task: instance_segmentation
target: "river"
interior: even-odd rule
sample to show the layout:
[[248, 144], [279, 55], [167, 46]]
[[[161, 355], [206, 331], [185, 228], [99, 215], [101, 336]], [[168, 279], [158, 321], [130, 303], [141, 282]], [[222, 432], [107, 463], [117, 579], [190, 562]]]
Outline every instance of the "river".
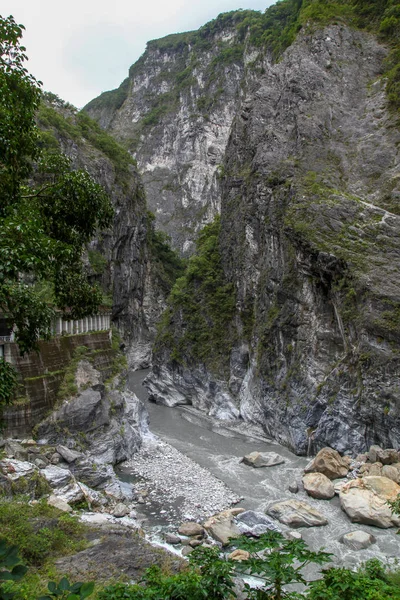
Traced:
[[[150, 428], [151, 432], [206, 469], [223, 482], [234, 492], [244, 499], [238, 505], [245, 508], [263, 512], [269, 504], [275, 501], [296, 497], [309, 503], [325, 515], [329, 523], [325, 527], [304, 528], [300, 530], [305, 541], [315, 550], [322, 548], [333, 554], [336, 562], [350, 567], [375, 557], [385, 562], [392, 562], [400, 556], [400, 540], [395, 528], [385, 530], [374, 527], [351, 523], [346, 514], [341, 510], [338, 496], [329, 501], [314, 500], [301, 490], [295, 496], [288, 491], [289, 484], [295, 481], [300, 483], [303, 470], [308, 461], [307, 458], [296, 456], [286, 448], [263, 437], [262, 432], [238, 432], [219, 422], [211, 419], [191, 407], [182, 407], [170, 408], [150, 402], [142, 383], [148, 371], [131, 372], [129, 379], [129, 387], [146, 405], [150, 418]], [[275, 452], [284, 457], [285, 463], [274, 467], [255, 469], [240, 462], [242, 457], [252, 451]], [[367, 549], [356, 552], [346, 547], [340, 540], [342, 535], [355, 530], [362, 530], [372, 534], [377, 541]], [[159, 514], [162, 506], [162, 498], [154, 498], [153, 505], [147, 506], [144, 511], [149, 527], [160, 525], [178, 525], [167, 521], [168, 517]], [[129, 473], [123, 477], [129, 479]]]

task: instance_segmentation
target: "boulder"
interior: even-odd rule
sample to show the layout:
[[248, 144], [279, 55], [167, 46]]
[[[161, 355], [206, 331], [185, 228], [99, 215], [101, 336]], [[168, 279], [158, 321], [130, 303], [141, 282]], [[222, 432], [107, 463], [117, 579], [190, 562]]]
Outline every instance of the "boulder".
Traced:
[[299, 487], [297, 482], [294, 482], [289, 485], [288, 490], [290, 493], [297, 494], [299, 490]]
[[279, 531], [279, 529], [275, 523], [268, 517], [265, 514], [249, 510], [242, 513], [236, 517], [235, 521], [238, 528], [241, 533], [257, 537], [268, 531]]
[[49, 505], [54, 507], [63, 512], [70, 512], [73, 510], [71, 506], [66, 502], [62, 499], [56, 496], [56, 495], [52, 495], [46, 500]]
[[23, 447], [20, 443], [12, 439], [8, 439], [5, 443], [5, 447], [4, 448], [6, 453], [9, 457], [24, 461], [27, 459], [28, 454], [28, 450]]
[[83, 482], [90, 487], [95, 488], [106, 485], [112, 481], [114, 473], [111, 466], [107, 465], [98, 464], [88, 458], [78, 458], [71, 466], [76, 479]]
[[181, 539], [180, 537], [170, 533], [166, 533], [164, 537], [166, 543], [173, 545], [176, 545], [181, 544]]
[[10, 479], [10, 480], [15, 481], [21, 478], [27, 477], [33, 474], [39, 470], [35, 465], [26, 461], [21, 461], [13, 459], [3, 459], [0, 463], [0, 471]]
[[396, 463], [399, 461], [399, 453], [394, 449], [383, 449], [377, 445], [372, 445], [368, 453], [368, 460], [372, 463], [379, 462], [384, 465], [388, 465]]
[[356, 462], [361, 463], [365, 463], [367, 461], [368, 457], [369, 456], [365, 453], [361, 453], [363, 454], [358, 454], [355, 459]]
[[185, 546], [184, 546], [181, 552], [182, 556], [186, 556], [193, 552], [194, 548], [189, 545]]
[[67, 503], [75, 503], [85, 499], [85, 495], [81, 487], [78, 483], [71, 483], [57, 490], [57, 496]]
[[211, 517], [204, 523], [204, 527], [212, 537], [223, 545], [228, 545], [231, 538], [238, 538], [241, 534], [239, 529], [233, 521], [233, 518], [245, 510], [242, 509], [229, 509]]
[[390, 479], [396, 483], [399, 483], [400, 479], [400, 474], [397, 468], [391, 465], [384, 465], [382, 468], [382, 476], [387, 478]]
[[295, 528], [300, 527], [310, 527], [326, 525], [328, 522], [326, 518], [309, 504], [305, 502], [295, 499], [291, 499], [275, 503], [267, 509], [267, 513], [272, 517], [287, 525]]
[[328, 500], [335, 496], [335, 491], [334, 486], [330, 479], [322, 473], [317, 472], [315, 473], [309, 473], [304, 475], [303, 480], [304, 489], [305, 489], [308, 495], [314, 498]]
[[59, 455], [68, 463], [72, 463], [83, 456], [83, 454], [74, 450], [70, 449], [65, 446], [61, 445], [58, 445], [56, 449]]
[[380, 462], [376, 462], [370, 465], [369, 466], [368, 471], [368, 475], [371, 476], [381, 476], [382, 474], [382, 470], [383, 464]]
[[247, 550], [237, 549], [228, 555], [228, 559], [236, 561], [240, 561], [249, 560], [250, 556], [250, 554]]
[[53, 465], [49, 465], [41, 471], [42, 474], [52, 488], [58, 488], [63, 487], [67, 485], [73, 481], [73, 477], [71, 473], [68, 469], [61, 468], [57, 466]]
[[101, 493], [97, 491], [90, 488], [81, 482], [77, 482], [77, 483], [81, 490], [84, 496], [84, 499], [88, 502], [89, 507], [93, 507], [104, 506], [108, 503], [108, 499]]
[[311, 462], [306, 466], [305, 473], [318, 472], [322, 473], [331, 480], [344, 477], [346, 476], [349, 470], [350, 463], [347, 457], [341, 457], [337, 451], [328, 447], [326, 447], [321, 450]]
[[388, 528], [396, 525], [400, 525], [400, 517], [393, 514], [387, 503], [388, 500], [395, 500], [400, 492], [400, 486], [390, 479], [385, 477], [373, 476], [367, 476], [361, 479], [356, 479], [351, 481], [342, 487], [339, 495], [342, 508], [353, 522], [357, 522], [382, 528]]
[[45, 457], [41, 457], [39, 458], [35, 458], [33, 462], [39, 469], [44, 469], [49, 463], [49, 462]]
[[319, 500], [330, 500], [335, 494], [335, 489], [333, 484], [331, 480], [327, 476], [322, 473], [306, 473], [303, 478], [303, 485], [308, 495]]
[[[134, 487], [131, 483], [125, 482], [119, 480], [115, 480], [108, 484], [104, 488], [102, 485], [102, 489], [107, 496], [112, 499], [119, 501], [133, 501], [136, 495], [135, 492]], [[140, 500], [137, 501], [141, 504]]]
[[58, 465], [62, 459], [61, 455], [57, 452], [56, 452], [51, 455], [50, 460], [51, 464], [56, 465]]
[[118, 503], [115, 507], [112, 513], [115, 517], [120, 518], [127, 516], [129, 514], [130, 510], [126, 505], [122, 503]]
[[204, 535], [204, 528], [199, 524], [195, 522], [191, 522], [190, 521], [182, 523], [179, 527], [178, 532], [179, 534], [187, 536]]
[[341, 541], [348, 547], [353, 550], [358, 550], [365, 549], [375, 542], [375, 538], [370, 534], [366, 532], [362, 531], [352, 531], [342, 536]]
[[249, 466], [256, 468], [276, 466], [285, 462], [285, 459], [276, 453], [267, 453], [253, 452], [243, 457], [241, 462]]

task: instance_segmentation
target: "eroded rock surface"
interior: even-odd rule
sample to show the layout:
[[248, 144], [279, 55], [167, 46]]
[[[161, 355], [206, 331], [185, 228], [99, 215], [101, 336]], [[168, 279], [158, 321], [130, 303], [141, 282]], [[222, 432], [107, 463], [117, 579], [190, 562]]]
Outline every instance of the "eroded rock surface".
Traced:
[[322, 526], [328, 523], [327, 519], [317, 510], [306, 502], [293, 499], [278, 502], [269, 507], [267, 511], [269, 515], [283, 523], [292, 527], [309, 527]]

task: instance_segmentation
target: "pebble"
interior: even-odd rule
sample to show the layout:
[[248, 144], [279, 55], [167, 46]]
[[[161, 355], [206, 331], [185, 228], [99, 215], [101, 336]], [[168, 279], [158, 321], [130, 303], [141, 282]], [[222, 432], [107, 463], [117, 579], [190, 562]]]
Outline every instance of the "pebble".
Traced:
[[208, 471], [165, 442], [156, 438], [146, 441], [130, 462], [126, 464], [132, 473], [145, 478], [154, 489], [149, 494], [171, 503], [176, 502], [178, 517], [188, 520], [199, 520], [221, 511], [239, 501], [239, 496], [233, 492], [222, 482]]

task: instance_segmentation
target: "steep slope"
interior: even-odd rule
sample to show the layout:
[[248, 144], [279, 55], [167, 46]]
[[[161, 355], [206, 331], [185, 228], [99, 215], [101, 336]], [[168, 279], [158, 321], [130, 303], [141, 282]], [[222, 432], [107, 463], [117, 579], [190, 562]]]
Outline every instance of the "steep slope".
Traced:
[[155, 324], [165, 304], [165, 297], [175, 276], [175, 268], [180, 269], [167, 245], [154, 230], [153, 218], [147, 211], [144, 189], [134, 161], [129, 154], [84, 113], [77, 114], [75, 109], [52, 94], [48, 94], [38, 113], [38, 123], [42, 131], [42, 144], [50, 150], [60, 149], [72, 159], [74, 168], [86, 168], [96, 180], [102, 184], [111, 197], [115, 211], [113, 226], [109, 230], [100, 232], [88, 248], [88, 268], [92, 277], [100, 283], [105, 293], [105, 300], [112, 308], [112, 320], [121, 333], [127, 346], [129, 364], [134, 367], [148, 364], [150, 347], [155, 331]]
[[394, 112], [390, 112], [382, 74], [388, 52], [373, 36], [340, 23], [323, 28], [305, 27], [277, 65], [268, 63], [256, 91], [244, 98], [232, 129], [222, 170], [221, 222], [205, 231], [195, 258], [190, 260], [187, 274], [174, 288], [156, 346], [155, 365], [148, 384], [153, 399], [170, 404], [190, 402], [220, 417], [243, 418], [260, 423], [270, 435], [302, 454], [327, 444], [341, 451], [359, 452], [372, 443], [398, 447], [400, 443], [400, 283], [400, 222], [399, 133]]
[[[295, 17], [299, 2], [290, 0], [281, 8], [274, 7], [268, 19], [256, 11], [235, 11], [223, 14], [197, 31], [172, 35], [148, 43], [145, 53], [130, 69], [129, 76], [117, 90], [103, 94], [89, 103], [84, 110], [127, 147], [137, 160], [141, 172], [149, 206], [156, 216], [157, 227], [169, 234], [175, 247], [188, 256], [193, 252], [193, 243], [200, 228], [220, 211], [220, 194], [218, 188], [218, 179], [232, 123], [244, 92], [244, 86], [255, 84], [268, 58], [259, 48], [264, 28], [271, 36], [272, 24], [281, 35], [284, 26], [289, 26]], [[287, 41], [274, 33], [271, 48], [276, 48]]]

